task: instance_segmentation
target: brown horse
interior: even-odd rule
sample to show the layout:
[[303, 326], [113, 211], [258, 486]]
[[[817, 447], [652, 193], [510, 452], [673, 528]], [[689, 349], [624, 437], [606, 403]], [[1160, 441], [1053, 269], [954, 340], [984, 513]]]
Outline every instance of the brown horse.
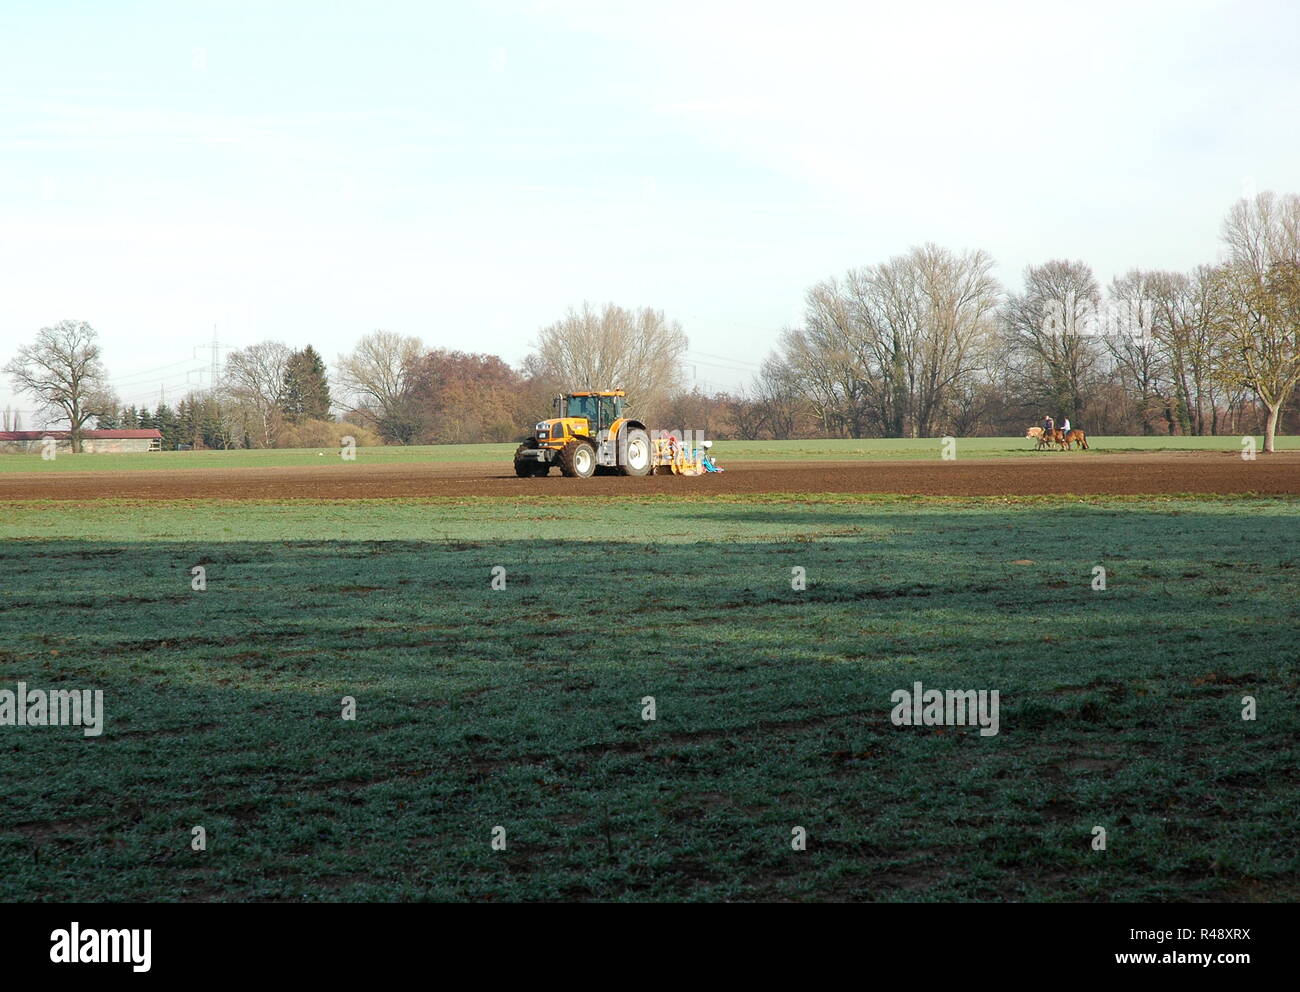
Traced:
[[[1068, 449], [1073, 443], [1077, 443], [1083, 450], [1089, 450], [1086, 434], [1083, 430], [1073, 429], [1067, 434], [1066, 434], [1061, 442], [1064, 447]], [[1056, 433], [1059, 435], [1063, 432], [1057, 431]]]

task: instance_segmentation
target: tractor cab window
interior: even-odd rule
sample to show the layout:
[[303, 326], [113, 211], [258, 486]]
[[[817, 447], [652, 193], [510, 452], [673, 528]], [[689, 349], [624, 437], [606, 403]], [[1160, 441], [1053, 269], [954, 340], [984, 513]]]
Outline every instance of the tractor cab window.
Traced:
[[594, 422], [597, 418], [597, 398], [592, 396], [569, 396], [567, 402], [567, 417], [582, 417]]
[[602, 428], [609, 428], [620, 417], [622, 401], [621, 397], [606, 396], [608, 397], [599, 397], [600, 415], [599, 423]]

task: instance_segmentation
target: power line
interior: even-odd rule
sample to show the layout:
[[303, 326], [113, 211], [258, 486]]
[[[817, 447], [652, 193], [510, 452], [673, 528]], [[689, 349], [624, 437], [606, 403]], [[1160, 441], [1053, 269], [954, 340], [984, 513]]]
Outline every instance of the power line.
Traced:
[[715, 355], [699, 351], [687, 352], [688, 356], [693, 355], [698, 355], [704, 358], [711, 358], [720, 361], [738, 364], [744, 366], [749, 366], [755, 369], [761, 369], [761, 364], [739, 359], [735, 359], [724, 356]]
[[187, 359], [154, 368], [129, 373], [119, 378], [110, 378], [109, 383], [115, 387], [131, 384], [132, 380], [147, 378], [155, 373], [168, 370], [180, 365], [196, 362], [196, 358]]
[[[184, 378], [166, 377], [149, 384], [140, 383], [126, 395], [118, 397], [120, 403], [127, 404], [147, 400], [162, 390], [183, 392], [202, 391], [205, 387], [195, 383], [188, 375]], [[191, 370], [191, 372], [203, 372], [206, 370]]]
[[686, 356], [685, 363], [689, 365], [699, 365], [715, 369], [748, 375], [752, 375], [757, 373], [760, 369], [750, 369], [718, 364], [718, 363], [699, 360]]
[[122, 399], [120, 401], [120, 406], [143, 406], [147, 407], [153, 405], [151, 402], [155, 397], [159, 397], [164, 404], [165, 402], [165, 388], [162, 389]]
[[[207, 388], [215, 387], [220, 371], [219, 353], [221, 348], [233, 347], [219, 341], [215, 324], [210, 344], [194, 345], [191, 357], [154, 368], [129, 373], [122, 377], [110, 380], [110, 384], [114, 389], [130, 394], [119, 398], [121, 405], [133, 405], [150, 400], [156, 391], [164, 397], [167, 390], [190, 392], [203, 389], [202, 378], [206, 373], [208, 380]], [[184, 369], [184, 380], [177, 378], [180, 372], [172, 372], [157, 379], [156, 386], [152, 383], [145, 385], [149, 378], [159, 372], [169, 372], [185, 365], [195, 365], [206, 360], [197, 355], [198, 349], [211, 350], [211, 356], [207, 369], [203, 367]]]

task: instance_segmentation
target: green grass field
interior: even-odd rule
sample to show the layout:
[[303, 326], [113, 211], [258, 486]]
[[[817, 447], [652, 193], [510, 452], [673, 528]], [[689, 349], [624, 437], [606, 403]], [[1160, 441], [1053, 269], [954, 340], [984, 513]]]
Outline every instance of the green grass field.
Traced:
[[[103, 688], [107, 713], [104, 735], [86, 739], [77, 728], [0, 727], [0, 897], [6, 900], [841, 899], [886, 900], [1250, 900], [1300, 897], [1295, 823], [1300, 812], [1300, 703], [1296, 664], [1300, 567], [1300, 504], [1293, 500], [1033, 499], [1022, 503], [838, 496], [813, 499], [354, 502], [6, 504], [0, 507], [0, 686]], [[982, 738], [974, 728], [892, 726], [890, 694], [919, 680], [927, 687], [1000, 690], [1000, 734]], [[206, 827], [208, 850], [190, 850], [192, 826]], [[205, 566], [208, 590], [191, 591], [191, 567]], [[1258, 720], [1241, 719], [1243, 695], [1258, 699]], [[1089, 588], [1096, 564], [1108, 569], [1108, 589]], [[791, 850], [793, 827], [807, 828], [807, 851]], [[340, 719], [342, 697], [357, 699], [356, 721]], [[1093, 827], [1107, 829], [1107, 850], [1091, 850]], [[507, 849], [491, 849], [492, 827], [506, 827]], [[641, 719], [643, 696], [656, 698], [657, 720]], [[807, 590], [791, 589], [793, 567], [807, 569]], [[489, 588], [493, 567], [506, 568], [506, 589]]]
[[[0, 472], [87, 471], [123, 471], [147, 469], [272, 467], [343, 464], [336, 449], [310, 449], [163, 452], [107, 455], [62, 455], [44, 462], [38, 454], [0, 454]], [[718, 441], [713, 451], [719, 460], [873, 460], [940, 458], [941, 438], [786, 441]], [[509, 465], [516, 445], [512, 443], [358, 448], [357, 461], [379, 464], [427, 462], [496, 462]], [[1179, 451], [1241, 451], [1240, 436], [1192, 437], [1116, 437], [1090, 436], [1091, 454]], [[958, 438], [957, 457], [988, 458], [1019, 456], [1033, 453], [1033, 443], [1022, 437], [1005, 438]], [[1277, 437], [1276, 450], [1300, 450], [1300, 437]], [[1256, 436], [1256, 445], [1262, 451], [1263, 438]]]

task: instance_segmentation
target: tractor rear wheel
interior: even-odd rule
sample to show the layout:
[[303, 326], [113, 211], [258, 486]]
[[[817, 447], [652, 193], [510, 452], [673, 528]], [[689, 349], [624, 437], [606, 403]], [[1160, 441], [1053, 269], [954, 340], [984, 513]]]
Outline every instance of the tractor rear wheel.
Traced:
[[560, 452], [559, 461], [562, 474], [567, 477], [588, 478], [594, 474], [597, 462], [595, 449], [588, 441], [577, 440], [569, 442]]
[[652, 472], [652, 463], [649, 436], [641, 429], [634, 428], [629, 430], [620, 447], [622, 460], [620, 469], [624, 476], [646, 476]]

